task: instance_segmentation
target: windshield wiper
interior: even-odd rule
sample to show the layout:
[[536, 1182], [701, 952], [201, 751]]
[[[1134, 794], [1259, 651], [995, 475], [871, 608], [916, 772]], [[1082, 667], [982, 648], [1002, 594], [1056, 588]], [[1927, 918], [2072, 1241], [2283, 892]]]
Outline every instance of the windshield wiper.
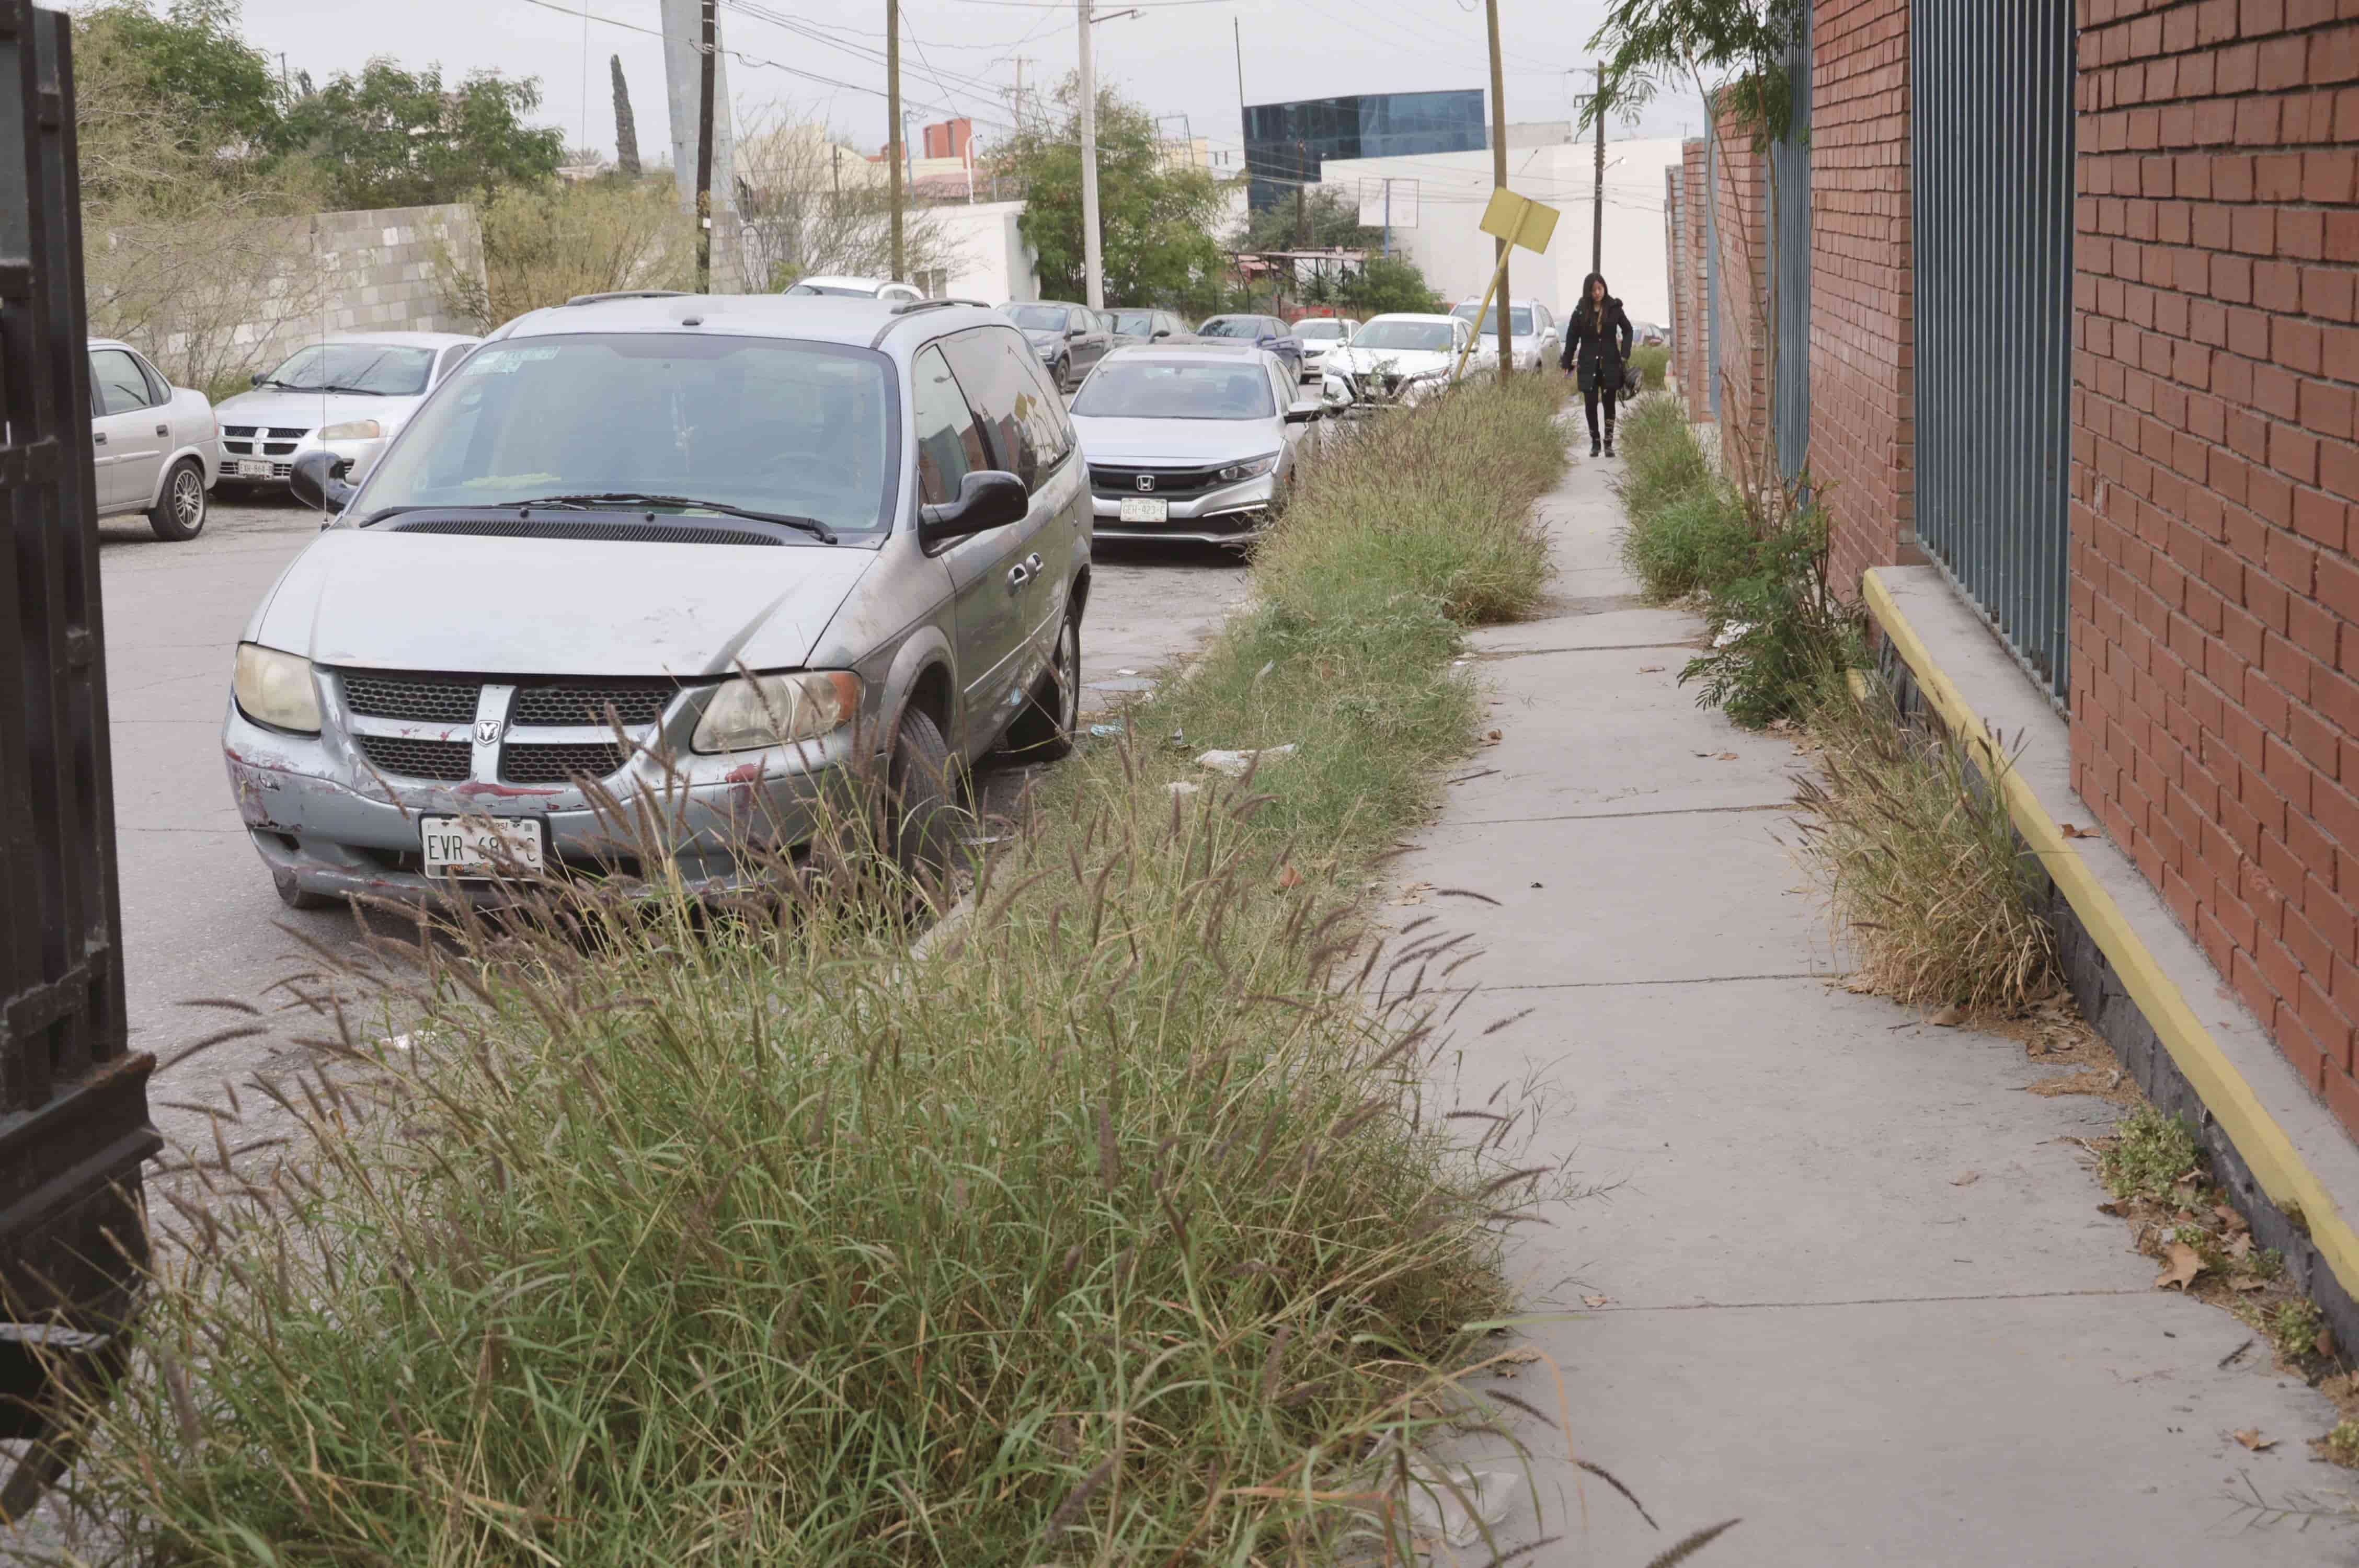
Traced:
[[791, 527], [811, 534], [825, 544], [833, 545], [839, 541], [834, 531], [820, 520], [807, 516], [764, 512], [719, 502], [681, 496], [639, 492], [596, 492], [558, 495], [529, 501], [495, 503], [505, 509], [562, 505], [580, 506], [617, 503], [667, 506], [698, 510]]

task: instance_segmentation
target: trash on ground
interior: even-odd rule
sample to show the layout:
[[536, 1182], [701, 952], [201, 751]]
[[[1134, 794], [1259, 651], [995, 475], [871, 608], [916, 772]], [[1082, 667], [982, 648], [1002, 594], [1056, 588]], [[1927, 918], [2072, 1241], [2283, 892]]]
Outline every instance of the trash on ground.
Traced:
[[1265, 761], [1290, 755], [1298, 750], [1296, 742], [1254, 751], [1212, 750], [1201, 754], [1195, 760], [1199, 765], [1235, 777], [1243, 777], [1257, 757]]
[[1201, 786], [1195, 783], [1182, 780], [1170, 782], [1167, 786], [1168, 792], [1177, 796], [1191, 795], [1200, 792]]
[[2236, 1431], [2232, 1434], [2237, 1442], [2250, 1451], [2262, 1452], [2277, 1445], [2277, 1439], [2262, 1437], [2257, 1428]]
[[1089, 734], [1095, 738], [1121, 738], [1125, 733], [1125, 727], [1117, 724], [1098, 723], [1090, 726]]
[[1753, 628], [1752, 623], [1743, 622], [1732, 622], [1727, 625], [1713, 638], [1712, 646], [1717, 649], [1729, 646], [1747, 634]]
[[1471, 1470], [1450, 1475], [1447, 1480], [1421, 1465], [1412, 1471], [1408, 1506], [1413, 1529], [1437, 1536], [1451, 1548], [1475, 1545], [1487, 1529], [1494, 1529], [1506, 1521], [1518, 1479], [1512, 1472]]

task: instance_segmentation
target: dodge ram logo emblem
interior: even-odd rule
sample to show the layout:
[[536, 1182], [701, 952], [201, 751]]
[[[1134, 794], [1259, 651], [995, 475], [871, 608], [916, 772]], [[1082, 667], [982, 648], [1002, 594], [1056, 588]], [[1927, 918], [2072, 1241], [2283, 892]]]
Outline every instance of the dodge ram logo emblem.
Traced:
[[490, 746], [497, 743], [501, 736], [503, 727], [500, 720], [487, 719], [477, 720], [474, 726], [473, 735], [476, 745]]
[[1155, 476], [1150, 473], [1141, 473], [1136, 476], [1136, 488], [1141, 492], [1150, 492], [1154, 490], [1156, 482]]

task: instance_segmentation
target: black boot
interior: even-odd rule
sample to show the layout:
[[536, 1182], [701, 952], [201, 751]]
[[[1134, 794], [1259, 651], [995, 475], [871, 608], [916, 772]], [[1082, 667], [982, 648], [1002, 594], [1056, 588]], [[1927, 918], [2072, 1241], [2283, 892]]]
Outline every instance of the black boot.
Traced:
[[1610, 427], [1603, 440], [1603, 455], [1608, 458], [1614, 457], [1614, 436]]
[[1592, 448], [1590, 455], [1593, 459], [1600, 455], [1601, 446], [1599, 438], [1593, 432], [1592, 442]]

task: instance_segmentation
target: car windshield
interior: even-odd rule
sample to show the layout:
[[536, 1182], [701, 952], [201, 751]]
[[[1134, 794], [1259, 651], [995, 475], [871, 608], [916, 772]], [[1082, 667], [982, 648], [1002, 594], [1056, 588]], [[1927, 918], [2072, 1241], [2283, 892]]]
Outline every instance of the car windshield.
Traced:
[[1377, 320], [1363, 328], [1353, 340], [1353, 348], [1359, 349], [1448, 352], [1453, 346], [1452, 330], [1448, 324], [1436, 321], [1398, 320]]
[[875, 291], [870, 288], [816, 284], [799, 281], [784, 291], [788, 296], [818, 297], [875, 297]]
[[[1510, 335], [1520, 337], [1530, 336], [1533, 331], [1532, 311], [1527, 308], [1518, 308], [1510, 311]], [[1495, 306], [1483, 314], [1479, 332], [1486, 336], [1495, 334], [1498, 323], [1498, 308]], [[1480, 307], [1473, 305], [1461, 305], [1452, 313], [1460, 319], [1473, 322]]]
[[342, 390], [390, 395], [412, 395], [424, 391], [438, 351], [435, 348], [363, 343], [333, 343], [306, 347], [284, 361], [264, 379], [268, 383], [286, 389], [303, 391]]
[[1038, 331], [1064, 331], [1068, 323], [1068, 311], [1062, 308], [1033, 305], [1013, 307], [1008, 313], [1019, 328]]
[[1114, 318], [1117, 330], [1126, 334], [1147, 335], [1152, 331], [1152, 312], [1141, 311], [1123, 311], [1115, 313]]
[[[684, 496], [740, 508], [813, 518], [841, 534], [879, 534], [888, 525], [893, 497], [889, 398], [884, 359], [864, 349], [725, 335], [615, 334], [508, 340], [478, 349], [431, 398], [356, 495], [347, 515], [363, 520], [396, 508], [498, 506], [543, 498], [625, 494]], [[681, 509], [657, 505], [659, 519], [679, 519]]]
[[1206, 321], [1199, 330], [1199, 336], [1213, 338], [1257, 339], [1268, 332], [1266, 319], [1245, 316], [1214, 318]]
[[1271, 417], [1274, 412], [1270, 380], [1258, 365], [1116, 360], [1103, 363], [1089, 380], [1070, 409], [1075, 416], [1094, 417], [1243, 420]]
[[1343, 322], [1332, 319], [1312, 319], [1297, 323], [1294, 330], [1296, 335], [1305, 340], [1322, 341], [1340, 340], [1344, 334]]

